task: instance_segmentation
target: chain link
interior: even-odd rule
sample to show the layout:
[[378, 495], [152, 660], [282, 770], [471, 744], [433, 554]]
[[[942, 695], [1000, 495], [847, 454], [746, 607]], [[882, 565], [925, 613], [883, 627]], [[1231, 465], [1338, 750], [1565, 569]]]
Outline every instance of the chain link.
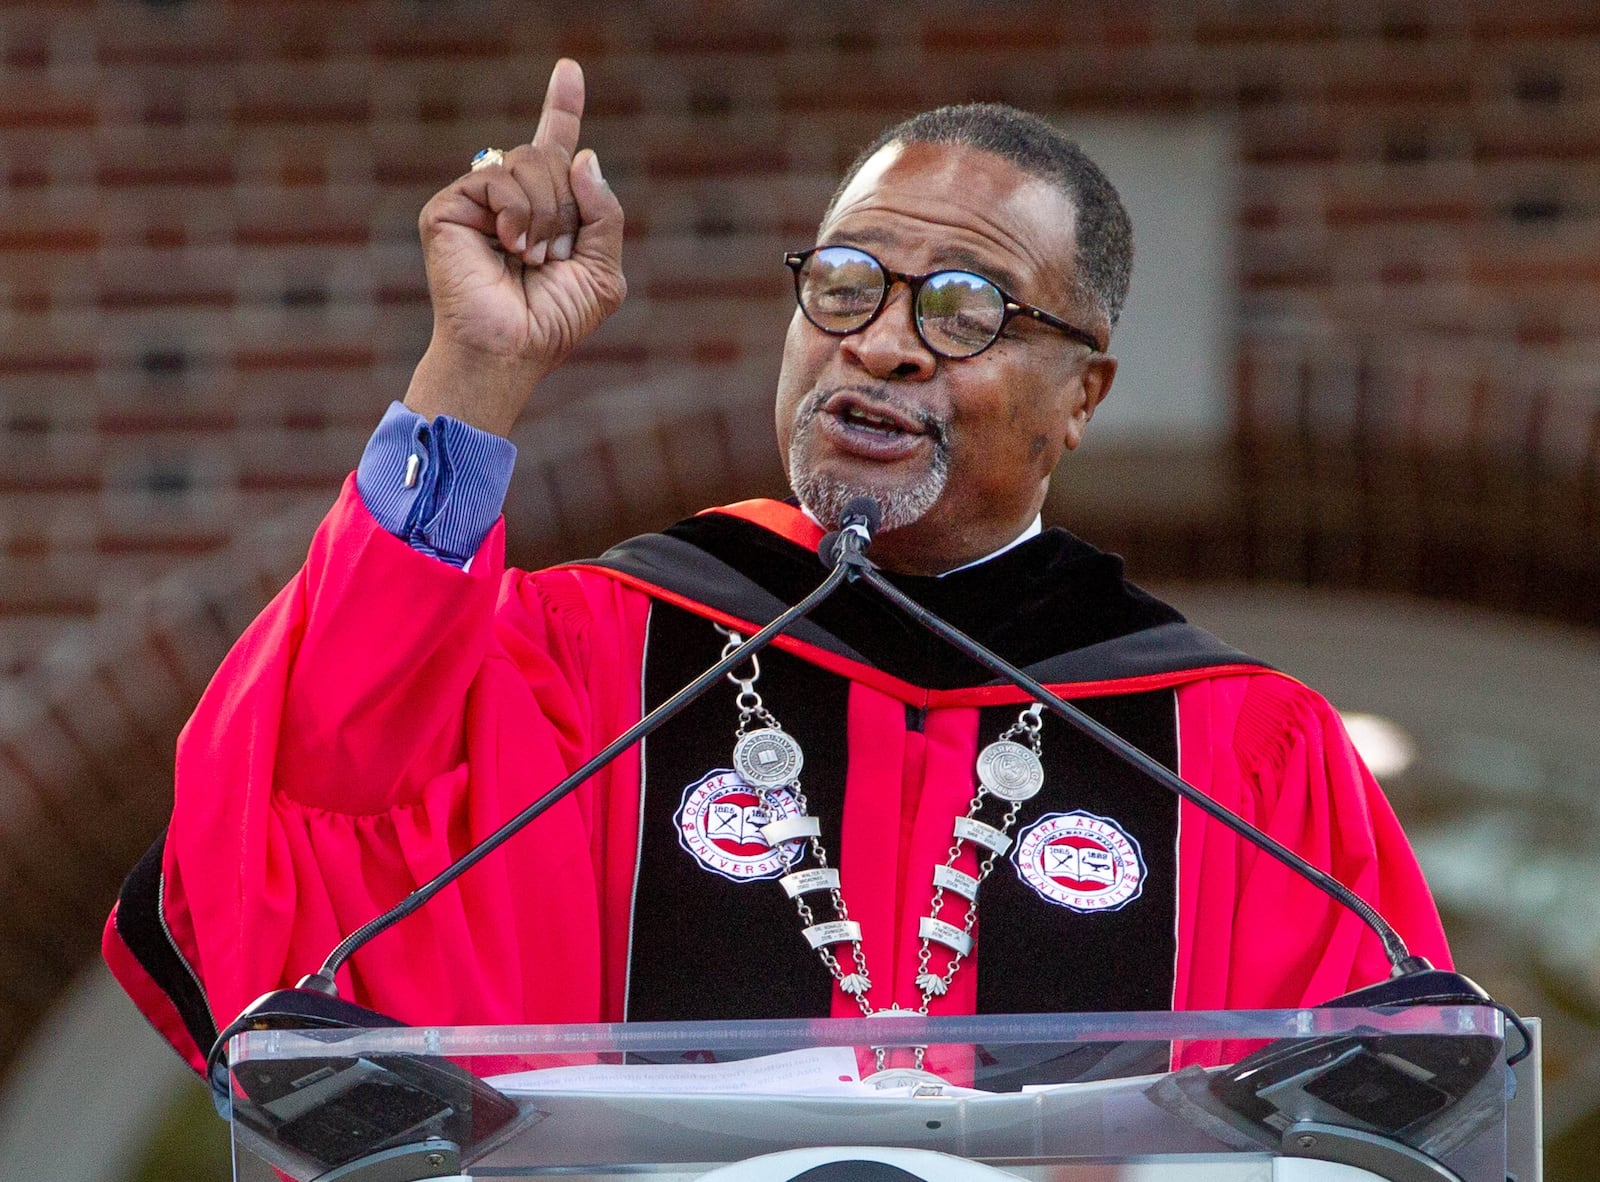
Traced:
[[[740, 714], [735, 738], [744, 739], [752, 721], [760, 720], [761, 726], [780, 731], [783, 727], [767, 708], [755, 686], [761, 675], [759, 659], [751, 654], [747, 678], [730, 669], [725, 678], [739, 689], [734, 703]], [[953, 950], [949, 964], [938, 979], [943, 987], [934, 991], [922, 984], [930, 978], [931, 941], [925, 936], [919, 941], [917, 978], [920, 1003], [912, 1013], [927, 1017], [933, 997], [947, 992], [966, 956]], [[1041, 752], [1042, 704], [1035, 702], [1023, 710], [1015, 722], [999, 736], [1000, 740], [1022, 740], [1037, 755]], [[787, 789], [802, 816], [809, 816], [807, 800], [797, 779], [787, 785], [760, 789], [760, 797], [770, 816], [782, 813], [775, 794]], [[841, 988], [849, 973], [830, 946], [817, 948], [818, 957]], [[849, 911], [840, 887], [829, 888], [829, 899], [836, 921], [849, 922]], [[851, 942], [851, 957], [856, 973], [871, 984], [866, 958], [860, 939]], [[967, 805], [966, 820], [977, 820], [990, 794], [981, 784]], [[815, 911], [801, 894], [794, 899], [798, 916], [805, 928], [816, 925]], [[980, 886], [992, 872], [1000, 854], [987, 849], [974, 879]], [[818, 835], [807, 843], [817, 869], [828, 869], [827, 851]], [[726, 660], [744, 641], [739, 632], [716, 625], [727, 638], [721, 656]], [[978, 913], [976, 897], [969, 899], [961, 930], [970, 938], [976, 926]], [[946, 895], [944, 886], [934, 885], [928, 916], [940, 919]], [[947, 851], [944, 869], [953, 870], [967, 842], [957, 836]], [[1022, 802], [1013, 802], [996, 828], [1004, 835], [1017, 821]], [[865, 989], [851, 992], [864, 1017], [886, 1012], [873, 1009]], [[877, 1070], [884, 1070], [887, 1047], [873, 1047]], [[921, 1070], [927, 1047], [914, 1046], [914, 1068]]]

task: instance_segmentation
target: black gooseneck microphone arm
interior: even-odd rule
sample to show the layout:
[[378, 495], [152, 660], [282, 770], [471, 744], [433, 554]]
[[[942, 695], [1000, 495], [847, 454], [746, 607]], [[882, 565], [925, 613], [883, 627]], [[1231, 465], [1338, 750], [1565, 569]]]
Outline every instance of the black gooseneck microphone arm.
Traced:
[[206, 1073], [222, 1094], [227, 1094], [226, 1075], [219, 1076], [232, 1035], [273, 1025], [332, 1025], [338, 1027], [399, 1024], [388, 1016], [339, 998], [338, 970], [364, 944], [406, 918], [540, 816], [641, 739], [653, 733], [723, 677], [770, 644], [785, 629], [806, 616], [844, 584], [851, 570], [842, 562], [842, 548], [853, 554], [865, 549], [877, 520], [877, 504], [870, 514], [849, 526], [857, 531], [844, 546], [845, 530], [822, 538], [822, 551], [835, 566], [817, 588], [625, 731], [567, 777], [388, 910], [370, 919], [342, 939], [317, 970], [290, 988], [281, 988], [258, 998], [217, 1036], [206, 1059]]
[[[664, 702], [449, 867], [405, 897], [399, 904], [353, 931], [328, 956], [319, 970], [303, 978], [293, 990], [280, 990], [260, 998], [219, 1035], [208, 1057], [208, 1075], [224, 1062], [226, 1042], [242, 1030], [262, 1027], [275, 1018], [316, 1025], [393, 1024], [393, 1020], [339, 999], [335, 976], [339, 967], [361, 946], [409, 915], [628, 748], [654, 731], [708, 690], [717, 681], [827, 599], [846, 581], [867, 583], [918, 622], [1003, 679], [1029, 693], [1078, 730], [1289, 867], [1350, 908], [1378, 934], [1396, 977], [1417, 982], [1407, 997], [1372, 996], [1380, 985], [1329, 1004], [1374, 1005], [1402, 1002], [1490, 999], [1463, 977], [1434, 971], [1425, 959], [1412, 956], [1397, 932], [1366, 902], [1340, 882], [1208, 797], [1020, 670], [909, 598], [881, 575], [864, 553], [880, 520], [877, 504], [861, 496], [846, 505], [841, 529], [824, 537], [819, 553], [832, 570], [818, 587]], [[314, 996], [326, 997], [333, 1010], [311, 1001]]]
[[877, 505], [868, 497], [856, 497], [845, 505], [841, 529], [825, 536], [818, 551], [832, 569], [819, 586], [610, 742], [599, 752], [433, 878], [416, 888], [397, 904], [350, 933], [330, 953], [317, 971], [302, 978], [293, 989], [274, 990], [255, 1001], [217, 1036], [208, 1055], [206, 1073], [220, 1094], [226, 1095], [225, 1063], [227, 1041], [243, 1031], [276, 1025], [345, 1027], [399, 1025], [393, 1019], [339, 998], [335, 973], [356, 950], [426, 904], [429, 900], [639, 740], [644, 739], [710, 689], [716, 681], [764, 648], [787, 628], [810, 613], [845, 583], [868, 545], [881, 517]]
[[1487, 1005], [1499, 1010], [1518, 1031], [1524, 1046], [1506, 1060], [1508, 1067], [1524, 1058], [1532, 1048], [1532, 1037], [1519, 1015], [1462, 974], [1435, 969], [1426, 958], [1411, 954], [1402, 937], [1379, 912], [1347, 886], [1222, 805], [1010, 663], [919, 604], [886, 579], [864, 553], [868, 540], [853, 539], [844, 529], [837, 561], [853, 583], [869, 585], [911, 618], [1008, 683], [1026, 691], [1083, 734], [1259, 848], [1354, 912], [1379, 938], [1391, 966], [1391, 980], [1358, 989], [1321, 1004], [1331, 1007], [1380, 1007], [1394, 1005]]
[[298, 986], [336, 995], [335, 973], [351, 954], [373, 938], [420, 908], [447, 886], [570, 793], [632, 745], [644, 739], [709, 690], [719, 679], [767, 646], [775, 637], [826, 600], [846, 581], [850, 570], [843, 565], [836, 566], [818, 587], [605, 746], [599, 752], [433, 878], [411, 892], [400, 903], [353, 931], [330, 953], [319, 970], [301, 981]]
[[1398, 933], [1372, 906], [1342, 883], [1227, 808], [1214, 801], [1154, 759], [1010, 663], [919, 604], [886, 579], [863, 554], [854, 560], [845, 560], [851, 580], [868, 584], [923, 626], [1002, 679], [1026, 691], [1087, 737], [1264, 851], [1351, 909], [1377, 934], [1396, 975], [1431, 968], [1425, 958], [1413, 956]]

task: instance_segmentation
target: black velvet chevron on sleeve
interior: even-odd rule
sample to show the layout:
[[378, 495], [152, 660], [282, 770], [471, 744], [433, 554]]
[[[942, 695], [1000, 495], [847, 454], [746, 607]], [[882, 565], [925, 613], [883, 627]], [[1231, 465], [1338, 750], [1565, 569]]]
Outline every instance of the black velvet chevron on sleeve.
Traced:
[[140, 965], [173, 1004], [192, 1038], [203, 1053], [213, 1045], [218, 1033], [201, 988], [193, 972], [173, 944], [162, 917], [162, 866], [166, 834], [164, 830], [126, 879], [120, 891], [115, 924], [117, 933]]

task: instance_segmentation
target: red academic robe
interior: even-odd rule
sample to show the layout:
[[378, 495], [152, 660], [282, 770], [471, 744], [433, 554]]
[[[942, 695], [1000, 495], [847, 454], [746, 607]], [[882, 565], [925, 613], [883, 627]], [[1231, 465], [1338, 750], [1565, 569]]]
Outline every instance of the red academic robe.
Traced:
[[[582, 563], [532, 573], [503, 569], [503, 526], [495, 526], [465, 572], [417, 552], [373, 523], [351, 481], [316, 535], [304, 568], [245, 632], [220, 668], [179, 739], [174, 813], [146, 892], [173, 961], [162, 967], [128, 935], [133, 919], [113, 912], [103, 947], [112, 971], [156, 1027], [198, 1069], [206, 1037], [259, 995], [314, 970], [341, 937], [435, 874], [639, 717], [646, 625], [652, 601], [666, 601], [750, 634], [766, 619], [741, 619], [630, 572]], [[414, 1024], [611, 1022], [622, 1018], [639, 832], [640, 758], [632, 750], [429, 904], [360, 952], [339, 974], [342, 995]], [[1445, 967], [1450, 961], [1435, 908], [1392, 811], [1325, 700], [1290, 678], [1245, 661], [1051, 688], [1075, 699], [1170, 687], [1177, 697], [1179, 774], [1355, 889], [1389, 918], [1416, 952]], [[1389, 974], [1379, 943], [1356, 917], [1186, 803], [1178, 811], [1176, 945], [1171, 1004], [1176, 1009], [1254, 1009], [1311, 1005]], [[874, 785], [922, 776], [922, 808], [959, 815], [971, 793], [970, 774], [939, 778], [939, 736], [962, 731], [977, 707], [1026, 701], [1022, 694], [992, 686], [928, 691], [790, 638], [777, 645], [850, 679], [850, 769], [844, 830], [877, 824]], [[874, 1000], [882, 1006], [911, 974], [918, 910], [892, 911], [896, 873], [921, 889], [949, 841], [946, 820], [895, 861], [843, 860], [846, 889], [877, 963]], [[722, 510], [814, 547], [817, 528], [787, 505], [760, 501]], [[903, 719], [907, 703], [927, 712], [926, 739], [889, 748], [860, 737], [877, 717]], [[970, 972], [930, 1007], [934, 1014], [973, 1012]], [[834, 1014], [857, 1013], [836, 989]]]

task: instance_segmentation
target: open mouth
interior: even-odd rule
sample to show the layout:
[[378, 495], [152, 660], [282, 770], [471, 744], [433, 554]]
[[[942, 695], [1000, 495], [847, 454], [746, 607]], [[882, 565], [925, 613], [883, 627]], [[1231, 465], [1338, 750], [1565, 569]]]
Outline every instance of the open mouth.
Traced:
[[838, 416], [845, 425], [851, 428], [889, 434], [903, 434], [908, 433], [903, 423], [891, 416], [871, 412], [862, 407], [853, 405], [845, 409]]
[[915, 448], [926, 438], [938, 436], [938, 424], [928, 421], [931, 417], [868, 398], [852, 390], [840, 390], [821, 404], [821, 416], [829, 435], [853, 451], [859, 451], [881, 459]]
[[862, 396], [852, 390], [840, 390], [822, 403], [822, 413], [830, 414], [848, 427], [909, 435], [926, 435], [928, 428], [922, 416]]

